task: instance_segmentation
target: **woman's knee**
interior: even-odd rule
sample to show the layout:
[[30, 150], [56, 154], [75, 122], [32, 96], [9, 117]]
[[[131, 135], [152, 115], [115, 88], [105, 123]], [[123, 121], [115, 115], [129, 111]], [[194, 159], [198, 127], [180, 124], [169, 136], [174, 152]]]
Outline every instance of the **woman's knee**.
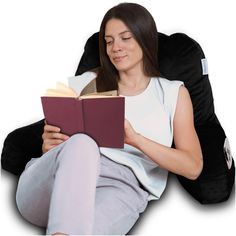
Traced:
[[89, 136], [85, 134], [80, 133], [72, 136], [67, 140], [65, 144], [60, 153], [61, 154], [59, 158], [60, 161], [68, 161], [72, 163], [75, 162], [81, 162], [84, 164], [89, 163], [92, 161], [94, 164], [100, 160], [100, 152], [96, 142]]
[[98, 149], [97, 143], [96, 143], [94, 139], [93, 139], [89, 136], [85, 134], [81, 133], [77, 133], [79, 134], [76, 134], [70, 137], [68, 141], [66, 142], [70, 144], [71, 144], [76, 147], [81, 148], [85, 147], [86, 148]]

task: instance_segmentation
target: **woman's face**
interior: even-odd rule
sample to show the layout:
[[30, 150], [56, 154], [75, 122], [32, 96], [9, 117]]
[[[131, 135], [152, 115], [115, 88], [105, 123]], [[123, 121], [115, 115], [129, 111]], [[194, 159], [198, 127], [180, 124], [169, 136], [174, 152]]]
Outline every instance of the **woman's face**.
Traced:
[[119, 72], [127, 72], [134, 69], [138, 67], [143, 68], [143, 55], [142, 50], [129, 29], [121, 20], [116, 19], [112, 19], [107, 22], [105, 30], [106, 51], [112, 63]]

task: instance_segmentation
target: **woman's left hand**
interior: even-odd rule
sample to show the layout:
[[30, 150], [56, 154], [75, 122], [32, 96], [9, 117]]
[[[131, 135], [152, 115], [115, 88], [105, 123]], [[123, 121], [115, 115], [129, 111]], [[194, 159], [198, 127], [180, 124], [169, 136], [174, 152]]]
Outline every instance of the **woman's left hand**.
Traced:
[[127, 119], [125, 119], [124, 128], [124, 143], [134, 146], [136, 146], [138, 137], [139, 135], [134, 129], [131, 124]]

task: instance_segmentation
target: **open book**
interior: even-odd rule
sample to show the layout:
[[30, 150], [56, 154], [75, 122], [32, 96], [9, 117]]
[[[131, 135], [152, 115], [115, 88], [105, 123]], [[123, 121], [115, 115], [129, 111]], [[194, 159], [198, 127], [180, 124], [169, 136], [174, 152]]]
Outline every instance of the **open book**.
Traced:
[[94, 93], [81, 96], [69, 87], [61, 83], [58, 83], [56, 89], [48, 89], [45, 94], [41, 99], [45, 118], [48, 124], [56, 126], [60, 128], [61, 132], [70, 136], [77, 133], [85, 133], [93, 138], [97, 143], [99, 147], [104, 147], [123, 148], [124, 142], [124, 97], [117, 96], [117, 91], [110, 91], [103, 93]]

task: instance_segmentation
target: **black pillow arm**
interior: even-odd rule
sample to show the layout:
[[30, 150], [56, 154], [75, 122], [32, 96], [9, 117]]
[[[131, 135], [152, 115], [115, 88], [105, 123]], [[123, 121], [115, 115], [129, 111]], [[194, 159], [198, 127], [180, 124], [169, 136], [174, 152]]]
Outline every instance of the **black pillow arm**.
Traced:
[[4, 142], [1, 157], [1, 164], [3, 169], [12, 173], [16, 175], [20, 175], [23, 171], [28, 161], [32, 158], [36, 158], [42, 156], [42, 146], [43, 142], [42, 137], [44, 125], [44, 119], [30, 125], [25, 126], [17, 129], [8, 134]]

